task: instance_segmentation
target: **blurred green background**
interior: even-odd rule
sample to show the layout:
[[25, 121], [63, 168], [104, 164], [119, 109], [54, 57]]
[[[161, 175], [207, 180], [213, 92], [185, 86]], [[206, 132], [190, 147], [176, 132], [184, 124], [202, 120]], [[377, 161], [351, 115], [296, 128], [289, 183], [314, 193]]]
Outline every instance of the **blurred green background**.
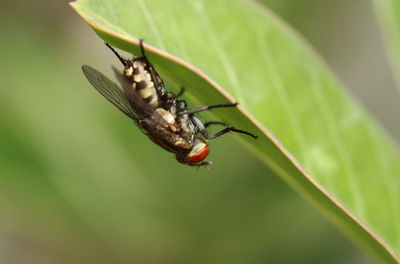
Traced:
[[[234, 136], [226, 136], [212, 142], [210, 158], [215, 163], [210, 170], [189, 168], [178, 164], [172, 155], [162, 150], [145, 137], [133, 124], [96, 93], [84, 77], [79, 66], [88, 63], [111, 77], [110, 64], [119, 65], [116, 60], [90, 28], [68, 6], [66, 1], [43, 1], [39, 3], [20, 0], [2, 2], [0, 13], [0, 116], [0, 263], [7, 263], [279, 263], [372, 263], [371, 259], [272, 172], [268, 171], [254, 155], [238, 143]], [[371, 112], [395, 138], [400, 139], [399, 126], [395, 115], [399, 112], [398, 97], [390, 72], [371, 5], [369, 1], [264, 0], [270, 7], [304, 35], [321, 54], [357, 98], [364, 103]]]

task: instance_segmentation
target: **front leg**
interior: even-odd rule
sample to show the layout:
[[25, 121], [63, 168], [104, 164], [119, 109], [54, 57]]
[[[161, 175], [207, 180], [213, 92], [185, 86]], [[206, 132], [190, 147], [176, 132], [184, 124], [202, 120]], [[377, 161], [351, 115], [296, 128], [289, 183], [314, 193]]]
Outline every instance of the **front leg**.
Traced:
[[228, 125], [224, 122], [216, 121], [211, 121], [204, 123], [204, 127], [206, 128], [211, 125], [221, 125], [226, 126]]
[[183, 87], [181, 87], [179, 92], [174, 96], [177, 98], [178, 98], [183, 95], [184, 91], [185, 93], [185, 88]]
[[[232, 127], [227, 127], [224, 129], [210, 136], [205, 129], [207, 124], [203, 124], [197, 117], [193, 116], [190, 117], [190, 118], [204, 138], [209, 139], [213, 139], [221, 136], [229, 132], [234, 132], [244, 134], [252, 137], [256, 139], [259, 137], [257, 136], [252, 134], [252, 133]], [[208, 121], [208, 125], [213, 124], [225, 124], [221, 122], [213, 121], [215, 122], [209, 122]]]
[[205, 138], [208, 139], [213, 139], [221, 136], [225, 134], [230, 132], [234, 132], [244, 134], [252, 137], [257, 140], [258, 136], [254, 135], [251, 133], [243, 130], [237, 129], [233, 127], [226, 127], [226, 128], [218, 132], [211, 136], [207, 134], [204, 129], [205, 134], [204, 132], [203, 134], [202, 131], [200, 131]]
[[196, 113], [205, 111], [210, 110], [216, 108], [220, 108], [233, 107], [237, 106], [237, 103], [233, 103], [235, 104], [221, 104], [209, 106], [204, 106], [202, 107], [189, 110], [186, 110], [179, 113], [179, 115], [183, 115], [187, 114], [191, 115]]

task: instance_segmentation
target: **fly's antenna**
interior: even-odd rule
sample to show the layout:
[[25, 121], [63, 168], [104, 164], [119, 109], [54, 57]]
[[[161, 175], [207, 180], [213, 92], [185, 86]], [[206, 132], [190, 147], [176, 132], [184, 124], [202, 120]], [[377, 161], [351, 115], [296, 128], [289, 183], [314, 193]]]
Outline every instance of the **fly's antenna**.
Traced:
[[104, 44], [114, 53], [124, 66], [128, 65], [127, 64], [126, 60], [122, 58], [119, 54], [112, 46], [107, 43]]

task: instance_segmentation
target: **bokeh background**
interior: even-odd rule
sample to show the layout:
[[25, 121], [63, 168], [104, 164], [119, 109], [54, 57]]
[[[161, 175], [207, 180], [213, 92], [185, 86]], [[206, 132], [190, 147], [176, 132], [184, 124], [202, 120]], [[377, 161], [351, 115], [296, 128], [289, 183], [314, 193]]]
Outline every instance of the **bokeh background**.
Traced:
[[[210, 158], [216, 164], [209, 170], [188, 168], [177, 163], [172, 155], [160, 149], [138, 131], [133, 124], [96, 93], [83, 76], [80, 65], [91, 64], [111, 77], [110, 64], [119, 64], [94, 33], [64, 1], [43, 0], [39, 2], [19, 0], [15, 1], [1, 1], [0, 18], [0, 263], [9, 263], [244, 263], [374, 263], [371, 259], [308, 203], [272, 172], [265, 169], [264, 165], [231, 135], [213, 141]], [[400, 139], [400, 129], [396, 116], [399, 111], [399, 97], [393, 82], [375, 17], [370, 1], [262, 0], [306, 37], [334, 70], [353, 96], [360, 101], [395, 139]]]

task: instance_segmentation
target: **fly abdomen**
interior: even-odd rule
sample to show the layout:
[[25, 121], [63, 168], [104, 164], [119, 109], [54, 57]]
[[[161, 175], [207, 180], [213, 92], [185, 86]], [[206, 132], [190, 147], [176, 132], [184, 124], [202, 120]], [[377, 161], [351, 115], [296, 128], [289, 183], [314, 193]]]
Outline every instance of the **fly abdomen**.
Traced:
[[146, 63], [140, 60], [134, 60], [126, 64], [124, 71], [124, 75], [129, 78], [132, 82], [132, 87], [140, 96], [143, 100], [153, 108], [157, 108], [160, 104], [157, 92], [153, 81], [150, 73], [146, 69]]

